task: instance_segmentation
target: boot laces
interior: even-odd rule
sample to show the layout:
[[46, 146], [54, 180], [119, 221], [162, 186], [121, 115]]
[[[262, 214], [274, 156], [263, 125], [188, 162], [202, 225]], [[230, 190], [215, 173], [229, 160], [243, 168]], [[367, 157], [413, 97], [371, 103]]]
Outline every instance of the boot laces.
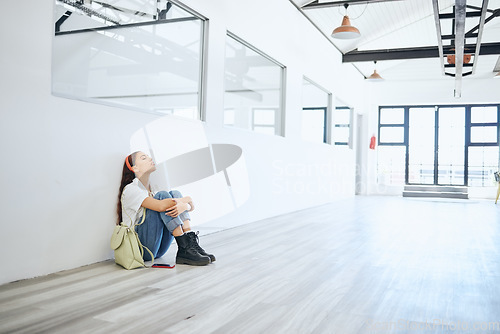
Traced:
[[203, 248], [199, 245], [199, 236], [198, 238], [199, 231], [197, 231], [192, 234], [194, 235], [193, 240], [194, 241], [193, 244], [194, 248], [200, 253], [206, 253]]

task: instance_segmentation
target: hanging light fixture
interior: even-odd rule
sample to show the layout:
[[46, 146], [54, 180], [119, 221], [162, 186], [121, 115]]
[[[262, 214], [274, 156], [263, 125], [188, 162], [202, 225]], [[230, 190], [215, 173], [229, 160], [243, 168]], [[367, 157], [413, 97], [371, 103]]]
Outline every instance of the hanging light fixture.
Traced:
[[496, 79], [500, 79], [500, 71], [498, 72], [497, 73], [493, 78]]
[[346, 14], [343, 18], [341, 26], [338, 27], [333, 30], [332, 35], [333, 38], [342, 39], [354, 39], [360, 37], [360, 33], [358, 29], [355, 27], [351, 25], [349, 18], [347, 15], [347, 11], [348, 5], [349, 4], [345, 3], [344, 6], [346, 10]]
[[370, 76], [366, 78], [366, 80], [375, 81], [380, 81], [385, 80], [377, 73], [376, 68], [376, 61], [374, 61], [375, 67], [374, 71]]

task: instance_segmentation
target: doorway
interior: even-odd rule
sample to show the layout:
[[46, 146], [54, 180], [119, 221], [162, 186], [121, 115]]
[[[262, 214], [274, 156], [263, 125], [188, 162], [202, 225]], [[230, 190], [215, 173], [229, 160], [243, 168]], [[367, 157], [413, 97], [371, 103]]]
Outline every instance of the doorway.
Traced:
[[408, 126], [407, 165], [406, 184], [423, 185], [445, 185], [462, 186], [466, 185], [465, 174], [465, 134], [466, 116], [465, 107], [437, 107], [412, 107], [408, 109]]

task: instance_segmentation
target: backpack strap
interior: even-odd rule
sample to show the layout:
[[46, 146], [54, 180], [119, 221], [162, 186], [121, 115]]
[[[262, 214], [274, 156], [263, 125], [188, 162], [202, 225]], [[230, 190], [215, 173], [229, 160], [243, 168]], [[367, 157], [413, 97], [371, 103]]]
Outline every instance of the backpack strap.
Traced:
[[[151, 266], [149, 266], [150, 267], [154, 264], [154, 257], [152, 253], [146, 246], [142, 245], [141, 240], [140, 242], [139, 236], [137, 239], [139, 244], [141, 248], [141, 255], [142, 257], [144, 252], [143, 249], [146, 249], [149, 253], [151, 257], [152, 261]], [[133, 225], [134, 232], [137, 233], [135, 230], [135, 227], [140, 225], [144, 223], [146, 215], [146, 208], [143, 207], [143, 214], [141, 222], [137, 224], [136, 223], [134, 227]], [[148, 267], [146, 264], [145, 267]]]

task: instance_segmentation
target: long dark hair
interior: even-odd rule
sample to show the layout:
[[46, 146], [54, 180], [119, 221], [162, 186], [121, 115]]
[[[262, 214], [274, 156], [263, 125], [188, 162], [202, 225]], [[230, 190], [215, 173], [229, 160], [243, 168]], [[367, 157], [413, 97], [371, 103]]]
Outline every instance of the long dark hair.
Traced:
[[126, 157], [126, 159], [123, 164], [122, 177], [119, 189], [117, 208], [117, 212], [118, 220], [116, 224], [119, 225], [122, 221], [122, 206], [121, 199], [123, 191], [126, 185], [131, 183], [135, 177], [135, 173], [128, 168], [126, 160], [128, 159], [129, 166], [134, 166], [135, 161], [135, 157], [138, 152], [134, 152]]

